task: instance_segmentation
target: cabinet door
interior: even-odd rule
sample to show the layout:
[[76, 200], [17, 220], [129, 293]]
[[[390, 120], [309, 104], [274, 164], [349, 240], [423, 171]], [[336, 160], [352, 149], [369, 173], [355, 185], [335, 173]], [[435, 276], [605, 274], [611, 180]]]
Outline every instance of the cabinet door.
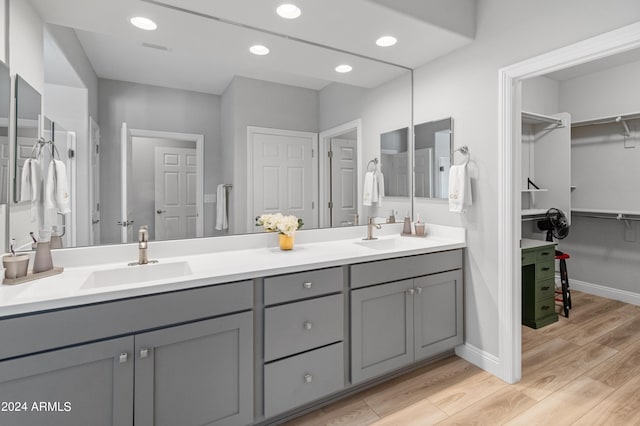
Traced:
[[458, 270], [418, 278], [414, 280], [416, 291], [414, 300], [415, 354], [416, 361], [442, 352], [453, 348], [463, 342], [463, 317], [462, 272]]
[[413, 317], [413, 280], [405, 280], [356, 290], [351, 292], [352, 383], [357, 383], [403, 366], [412, 362], [414, 358]]
[[135, 426], [157, 425], [180, 426], [199, 425], [245, 425], [253, 422], [253, 312], [246, 312], [135, 335], [136, 360], [135, 373]]
[[[39, 426], [100, 425], [133, 425], [133, 337], [126, 337], [54, 351], [46, 353], [0, 362], [0, 424], [4, 426], [19, 425]], [[19, 408], [27, 411], [15, 411]]]

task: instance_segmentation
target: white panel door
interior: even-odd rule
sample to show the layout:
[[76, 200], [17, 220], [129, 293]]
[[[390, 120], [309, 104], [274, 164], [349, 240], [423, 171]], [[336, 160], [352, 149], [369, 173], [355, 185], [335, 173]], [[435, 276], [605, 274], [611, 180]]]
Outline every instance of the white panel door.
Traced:
[[132, 209], [133, 203], [131, 191], [128, 188], [128, 184], [132, 179], [132, 136], [130, 130], [127, 125], [127, 123], [123, 123], [121, 130], [121, 220], [117, 222], [117, 226], [121, 226], [121, 242], [125, 243], [133, 241], [133, 229], [132, 225], [134, 221]]
[[[250, 222], [254, 222], [253, 218], [264, 213], [273, 213], [280, 212], [285, 215], [294, 215], [302, 219], [306, 226], [310, 228], [317, 226], [315, 208], [317, 193], [315, 186], [317, 165], [315, 165], [313, 155], [317, 141], [317, 134], [306, 132], [296, 132], [284, 130], [267, 129], [263, 131], [250, 129], [252, 148], [252, 179], [249, 183], [249, 191], [252, 204]], [[257, 231], [262, 230], [251, 226], [250, 230]]]
[[100, 244], [101, 239], [100, 232], [100, 147], [100, 127], [92, 116], [89, 120], [90, 154], [90, 164], [91, 170], [89, 176], [90, 181], [89, 190], [89, 197], [91, 217], [90, 238], [90, 244], [95, 245]]
[[335, 138], [331, 140], [331, 206], [331, 226], [335, 227], [340, 226], [347, 226], [354, 225], [354, 217], [357, 213], [357, 160], [356, 141]]
[[155, 236], [156, 240], [183, 238], [192, 238], [197, 236], [197, 223], [198, 213], [197, 208], [196, 185], [197, 172], [196, 167], [197, 160], [196, 149], [190, 148], [156, 147], [154, 156], [155, 162], [154, 169], [155, 191]]

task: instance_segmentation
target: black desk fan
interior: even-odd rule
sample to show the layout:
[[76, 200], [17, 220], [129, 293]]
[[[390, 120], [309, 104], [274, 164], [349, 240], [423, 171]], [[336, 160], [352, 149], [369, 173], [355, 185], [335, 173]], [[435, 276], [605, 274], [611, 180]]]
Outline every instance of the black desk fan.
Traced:
[[[542, 231], [547, 231], [546, 240], [552, 242], [554, 238], [559, 239], [563, 239], [567, 237], [569, 233], [569, 224], [566, 215], [560, 209], [554, 208], [549, 208], [545, 214], [545, 218], [537, 222], [538, 229]], [[562, 294], [562, 299], [555, 300], [562, 303], [565, 318], [569, 316], [569, 310], [572, 306], [569, 287], [568, 274], [566, 264], [566, 259], [570, 258], [569, 254], [556, 250], [554, 259], [559, 260], [560, 268], [561, 291], [556, 290], [556, 294]]]

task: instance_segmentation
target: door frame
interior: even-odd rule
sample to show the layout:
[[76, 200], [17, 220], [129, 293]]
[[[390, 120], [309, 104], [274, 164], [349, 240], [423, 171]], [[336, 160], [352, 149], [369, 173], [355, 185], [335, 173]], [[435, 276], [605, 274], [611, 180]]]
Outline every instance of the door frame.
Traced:
[[635, 23], [499, 69], [499, 89], [498, 198], [498, 290], [498, 331], [499, 355], [498, 360], [483, 354], [472, 354], [470, 349], [468, 358], [478, 365], [509, 383], [517, 383], [521, 378], [521, 257], [517, 254], [520, 250], [521, 228], [521, 200], [520, 196], [521, 168], [521, 81], [630, 50], [640, 48], [640, 23]]
[[247, 192], [247, 228], [246, 232], [250, 233], [254, 232], [255, 226], [255, 217], [253, 217], [253, 201], [254, 189], [252, 185], [254, 164], [253, 159], [253, 135], [258, 133], [297, 137], [307, 137], [313, 134], [312, 143], [312, 183], [313, 191], [312, 198], [314, 205], [313, 220], [313, 224], [306, 224], [310, 229], [318, 227], [318, 211], [320, 210], [318, 204], [318, 162], [315, 158], [315, 155], [318, 151], [318, 134], [313, 132], [298, 131], [282, 129], [260, 127], [254, 126], [247, 126], [247, 140], [246, 144], [247, 152], [247, 180], [246, 184]]
[[328, 166], [329, 166], [328, 155], [331, 139], [347, 132], [354, 130], [357, 132], [356, 145], [356, 162], [358, 169], [356, 174], [357, 178], [356, 183], [357, 188], [356, 196], [358, 217], [362, 217], [362, 175], [361, 171], [362, 167], [362, 119], [359, 118], [326, 130], [319, 133], [319, 147], [318, 151], [319, 171], [319, 197], [318, 201], [319, 207], [319, 225], [323, 227], [327, 226], [330, 221], [330, 217], [327, 206], [329, 201], [326, 195], [330, 192]]
[[[197, 237], [204, 237], [204, 156], [204, 135], [200, 134], [181, 133], [175, 132], [159, 131], [143, 129], [130, 128], [129, 131], [132, 137], [138, 137], [164, 139], [169, 139], [181, 141], [196, 142], [196, 175], [196, 193], [197, 201], [196, 205], [197, 209], [196, 234]], [[124, 191], [127, 184], [126, 179], [122, 186]]]

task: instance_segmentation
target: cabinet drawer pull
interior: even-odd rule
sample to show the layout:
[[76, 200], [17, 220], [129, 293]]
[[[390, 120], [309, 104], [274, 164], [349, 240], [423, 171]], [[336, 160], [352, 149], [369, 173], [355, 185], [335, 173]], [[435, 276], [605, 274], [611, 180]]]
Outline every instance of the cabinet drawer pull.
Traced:
[[407, 294], [411, 296], [413, 296], [415, 292], [415, 289], [411, 288], [407, 290]]
[[417, 293], [417, 294], [421, 294], [423, 290], [423, 288], [421, 287], [419, 287], [416, 289]]
[[549, 310], [550, 308], [550, 306], [546, 305], [544, 306], [542, 306], [541, 309], [543, 311]]
[[313, 326], [312, 322], [306, 321], [305, 321], [303, 325], [304, 329], [307, 330], [311, 330]]
[[304, 379], [305, 383], [311, 383], [313, 379], [313, 377], [312, 375], [307, 373], [307, 374], [304, 375]]
[[544, 291], [549, 290], [550, 286], [544, 286], [546, 287], [541, 287], [541, 290]]
[[543, 271], [548, 271], [551, 269], [548, 267], [544, 267], [540, 269]]
[[311, 289], [312, 287], [312, 282], [306, 282], [304, 283], [303, 284], [303, 288], [306, 289]]
[[541, 252], [541, 255], [543, 256], [547, 256], [551, 253], [547, 252]]
[[119, 356], [119, 363], [126, 363], [128, 359], [128, 354], [126, 352], [122, 352]]
[[148, 348], [144, 348], [140, 350], [140, 358], [147, 358], [149, 356], [149, 352]]

